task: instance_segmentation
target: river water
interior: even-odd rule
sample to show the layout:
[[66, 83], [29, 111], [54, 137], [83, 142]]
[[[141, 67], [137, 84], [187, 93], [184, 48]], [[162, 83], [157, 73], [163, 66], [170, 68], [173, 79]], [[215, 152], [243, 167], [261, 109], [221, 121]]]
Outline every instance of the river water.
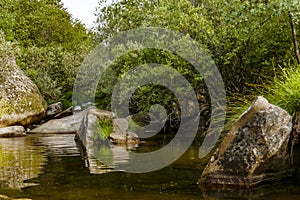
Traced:
[[[198, 158], [198, 146], [193, 146], [177, 161], [171, 165], [160, 170], [148, 173], [133, 174], [117, 171], [110, 169], [99, 169], [95, 171], [91, 165], [89, 165], [74, 141], [74, 135], [40, 135], [29, 135], [23, 138], [0, 138], [0, 194], [15, 198], [42, 199], [113, 199], [122, 199], [126, 200], [139, 199], [151, 200], [155, 199], [190, 200], [195, 199], [199, 200], [204, 199], [276, 199], [280, 200], [285, 199], [300, 199], [300, 173], [295, 177], [260, 189], [229, 192], [219, 191], [202, 191], [198, 186], [197, 182], [206, 163]], [[154, 141], [148, 141], [131, 151], [146, 151], [159, 148], [162, 144], [163, 137], [159, 137]]]

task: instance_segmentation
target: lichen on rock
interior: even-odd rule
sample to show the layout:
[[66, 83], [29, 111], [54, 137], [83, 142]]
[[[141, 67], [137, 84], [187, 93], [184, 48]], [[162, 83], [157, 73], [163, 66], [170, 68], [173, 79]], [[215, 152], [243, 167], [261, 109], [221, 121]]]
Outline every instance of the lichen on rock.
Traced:
[[22, 71], [17, 65], [14, 58], [12, 56], [8, 62], [0, 63], [0, 72], [1, 70], [0, 78], [1, 82], [0, 83], [0, 127], [4, 127], [12, 125], [19, 124], [26, 126], [30, 124], [41, 120], [45, 114], [46, 108], [46, 103], [39, 91], [37, 87]]
[[292, 129], [292, 117], [286, 111], [279, 107], [271, 104], [264, 97], [258, 97], [249, 108], [234, 124], [214, 154], [201, 176], [200, 180], [201, 186], [205, 188], [218, 187], [236, 187], [247, 188], [256, 186], [263, 183], [281, 179], [292, 175], [293, 171], [293, 164], [291, 155], [293, 150], [290, 143], [293, 137], [291, 133]]

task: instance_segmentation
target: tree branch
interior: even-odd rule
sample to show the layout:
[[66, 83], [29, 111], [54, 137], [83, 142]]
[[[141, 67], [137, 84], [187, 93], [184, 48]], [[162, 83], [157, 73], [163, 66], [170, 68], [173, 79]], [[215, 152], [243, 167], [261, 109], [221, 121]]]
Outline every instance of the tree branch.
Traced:
[[298, 64], [300, 64], [300, 55], [297, 39], [297, 35], [294, 20], [293, 22], [293, 18], [291, 12], [289, 12], [290, 23], [292, 31], [292, 33], [294, 48], [295, 54]]

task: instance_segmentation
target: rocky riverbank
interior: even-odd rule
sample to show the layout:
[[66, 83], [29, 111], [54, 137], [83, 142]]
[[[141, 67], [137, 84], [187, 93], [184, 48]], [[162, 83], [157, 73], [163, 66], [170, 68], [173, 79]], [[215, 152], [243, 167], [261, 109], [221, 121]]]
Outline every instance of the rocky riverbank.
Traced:
[[[249, 108], [234, 124], [214, 153], [199, 180], [200, 185], [204, 190], [216, 188], [250, 188], [259, 186], [269, 182], [275, 182], [294, 175], [298, 163], [295, 157], [295, 148], [298, 142], [299, 134], [299, 119], [295, 119], [293, 124], [293, 118], [284, 110], [277, 106], [270, 104], [264, 97], [258, 97]], [[97, 109], [93, 107], [77, 112], [73, 115], [72, 108], [63, 111], [61, 102], [47, 106], [35, 84], [27, 77], [24, 74], [12, 58], [5, 61], [7, 64], [1, 66], [0, 85], [0, 137], [15, 137], [26, 136], [26, 133], [35, 134], [76, 134], [75, 138], [83, 150], [91, 157], [95, 156], [93, 152], [93, 148], [95, 141], [103, 136], [99, 127], [100, 120], [108, 120], [111, 124], [111, 131], [104, 139], [107, 147], [111, 149], [111, 145], [119, 145], [132, 146], [139, 144], [139, 139], [137, 135], [129, 130], [129, 123], [128, 119], [116, 119], [114, 113]]]

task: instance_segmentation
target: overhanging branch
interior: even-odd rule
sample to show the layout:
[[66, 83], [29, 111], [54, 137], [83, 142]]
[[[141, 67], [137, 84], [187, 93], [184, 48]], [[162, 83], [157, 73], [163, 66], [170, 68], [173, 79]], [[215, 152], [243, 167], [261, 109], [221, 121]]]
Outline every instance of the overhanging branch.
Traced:
[[292, 15], [290, 11], [289, 13], [290, 23], [292, 31], [292, 35], [294, 47], [295, 54], [298, 64], [300, 64], [300, 55], [297, 39], [297, 34], [294, 21]]

